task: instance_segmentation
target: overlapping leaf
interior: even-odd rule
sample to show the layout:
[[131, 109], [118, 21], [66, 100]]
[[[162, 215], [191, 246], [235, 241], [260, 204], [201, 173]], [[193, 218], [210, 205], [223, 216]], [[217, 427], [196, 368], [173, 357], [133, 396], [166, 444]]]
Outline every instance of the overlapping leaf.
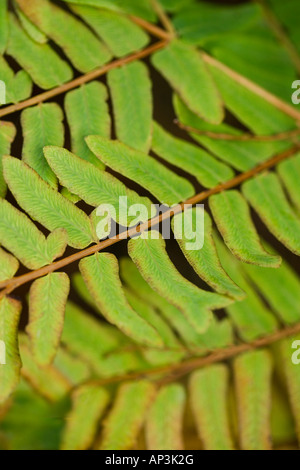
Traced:
[[6, 157], [4, 164], [5, 177], [10, 189], [18, 202], [34, 220], [38, 221], [42, 224], [49, 230], [54, 230], [58, 228], [64, 228], [68, 235], [68, 244], [77, 248], [83, 248], [93, 242], [95, 236], [92, 232], [91, 222], [86, 214], [52, 188], [38, 176], [38, 174], [24, 163], [15, 158], [10, 157]]
[[130, 240], [128, 247], [130, 256], [139, 269], [142, 275], [154, 290], [164, 297], [173, 305], [183, 312], [189, 322], [200, 334], [206, 331], [212, 318], [210, 309], [223, 307], [232, 302], [230, 300], [220, 295], [204, 291], [198, 288], [182, 277], [170, 260], [165, 250], [165, 243], [160, 234], [152, 231], [142, 235], [141, 237]]
[[59, 45], [75, 67], [80, 71], [84, 73], [94, 69], [102, 65], [110, 60], [111, 54], [107, 49], [84, 24], [80, 22], [74, 17], [48, 0], [16, 0], [19, 6], [32, 22], [38, 26], [45, 34]]
[[155, 330], [130, 307], [125, 297], [118, 274], [118, 263], [114, 255], [105, 253], [101, 254], [96, 254], [80, 261], [80, 269], [87, 286], [101, 313], [112, 323], [116, 325], [127, 335], [136, 341], [145, 344], [156, 347], [162, 347], [162, 340]]
[[[68, 188], [71, 192], [76, 194], [81, 197], [84, 201], [93, 206], [110, 205], [115, 208], [117, 220], [123, 225], [130, 225], [130, 222], [137, 217], [134, 216], [128, 218], [127, 207], [136, 204], [143, 204], [150, 216], [150, 203], [149, 199], [138, 196], [134, 191], [128, 189], [124, 184], [108, 173], [94, 167], [94, 165], [74, 155], [67, 150], [60, 148], [51, 146], [44, 149], [45, 157], [62, 184]], [[149, 217], [145, 219], [141, 216], [144, 221]], [[113, 218], [113, 214], [109, 214]]]
[[[152, 56], [152, 63], [164, 76], [192, 111], [209, 122], [217, 124], [221, 122], [223, 118], [223, 113], [222, 102], [217, 89], [207, 67], [200, 54], [196, 49], [179, 40], [173, 40], [167, 47]], [[182, 73], [183, 70], [188, 70], [190, 73]]]
[[152, 157], [145, 154], [117, 141], [112, 141], [96, 136], [88, 136], [87, 143], [89, 147], [102, 162], [116, 171], [136, 182], [150, 192], [161, 202], [165, 204], [172, 205], [191, 197], [194, 193], [194, 188], [188, 181], [172, 172]]

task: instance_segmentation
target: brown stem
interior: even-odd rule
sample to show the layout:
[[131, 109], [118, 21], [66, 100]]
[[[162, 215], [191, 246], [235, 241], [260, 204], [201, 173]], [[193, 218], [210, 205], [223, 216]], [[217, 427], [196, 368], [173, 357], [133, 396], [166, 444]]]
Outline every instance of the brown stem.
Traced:
[[152, 5], [154, 10], [157, 14], [161, 23], [166, 31], [168, 32], [171, 37], [172, 38], [176, 37], [176, 32], [174, 27], [170, 19], [166, 14], [164, 10], [157, 0], [151, 0]]
[[202, 56], [206, 63], [222, 71], [223, 72], [235, 81], [246, 88], [250, 91], [259, 96], [268, 102], [281, 111], [297, 121], [300, 122], [300, 112], [287, 103], [258, 85], [247, 78], [241, 75], [237, 72], [231, 69], [227, 66], [220, 62], [216, 59], [203, 52]]
[[204, 357], [199, 357], [188, 359], [179, 363], [169, 365], [155, 368], [148, 370], [130, 373], [121, 376], [104, 379], [93, 380], [88, 382], [90, 384], [104, 385], [131, 380], [136, 380], [142, 378], [149, 378], [154, 376], [158, 376], [158, 381], [162, 380], [161, 375], [167, 376], [168, 374], [172, 374], [170, 379], [174, 378], [174, 374], [176, 374], [176, 379], [180, 378], [194, 370], [219, 362], [227, 360], [241, 354], [258, 348], [265, 347], [286, 338], [294, 336], [300, 332], [300, 323], [296, 325], [282, 329], [273, 334], [249, 343], [243, 343], [231, 346], [225, 349], [218, 350]]
[[0, 109], [0, 118], [24, 109], [28, 107], [33, 106], [58, 96], [102, 76], [111, 70], [120, 67], [136, 60], [142, 59], [163, 48], [167, 45], [167, 41], [163, 40], [152, 45], [127, 57], [116, 60], [100, 68], [90, 72], [60, 86], [48, 91], [42, 93], [22, 102], [11, 105]]
[[[129, 16], [130, 19], [145, 30], [147, 31], [154, 36], [160, 39], [169, 41], [169, 40], [173, 38], [173, 32], [172, 35], [167, 27], [166, 31], [151, 23], [150, 23], [143, 19], [135, 16]], [[165, 23], [164, 26], [166, 26]]]
[[282, 132], [277, 134], [271, 135], [258, 136], [253, 134], [245, 133], [240, 135], [236, 135], [224, 133], [219, 133], [208, 131], [202, 130], [186, 125], [175, 119], [174, 122], [178, 127], [188, 132], [211, 138], [216, 140], [239, 141], [250, 141], [263, 142], [274, 141], [287, 140], [300, 135], [300, 129], [294, 129], [290, 131]]
[[[166, 212], [140, 225], [139, 230], [141, 232], [145, 231], [165, 220], [169, 219], [173, 216], [185, 210], [186, 206], [190, 206], [202, 202], [211, 196], [225, 190], [233, 188], [263, 171], [272, 168], [281, 161], [285, 160], [299, 151], [299, 146], [295, 146], [277, 155], [250, 170], [240, 174], [232, 179], [213, 188], [204, 191], [196, 195]], [[117, 243], [122, 240], [132, 237], [136, 234], [136, 228], [134, 227], [120, 234], [115, 237], [101, 242], [51, 264], [42, 268], [0, 283], [0, 289], [4, 289], [0, 293], [0, 298], [11, 293], [18, 287], [62, 268], [83, 258], [94, 254]]]

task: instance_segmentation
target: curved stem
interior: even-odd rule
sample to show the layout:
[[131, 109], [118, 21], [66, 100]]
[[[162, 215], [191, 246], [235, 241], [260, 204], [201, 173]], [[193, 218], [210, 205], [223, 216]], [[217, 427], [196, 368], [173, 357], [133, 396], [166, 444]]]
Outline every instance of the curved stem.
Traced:
[[98, 78], [111, 70], [122, 66], [137, 60], [144, 58], [165, 47], [168, 43], [165, 39], [144, 49], [126, 57], [114, 61], [100, 68], [90, 72], [51, 90], [44, 92], [26, 100], [0, 109], [0, 118], [24, 109], [33, 106], [51, 99]]
[[[259, 348], [267, 346], [300, 333], [300, 323], [293, 326], [282, 329], [273, 334], [249, 343], [243, 343], [231, 346], [225, 349], [217, 350], [203, 357], [196, 357], [175, 364], [171, 364], [167, 366], [158, 367], [148, 370], [130, 373], [125, 375], [111, 378], [88, 381], [89, 384], [106, 385], [131, 380], [136, 380], [142, 378], [149, 378], [154, 377], [154, 380], [166, 382], [166, 377], [169, 377], [168, 381], [180, 378], [195, 370], [212, 364], [230, 359], [240, 354]], [[158, 376], [156, 380], [154, 376]]]

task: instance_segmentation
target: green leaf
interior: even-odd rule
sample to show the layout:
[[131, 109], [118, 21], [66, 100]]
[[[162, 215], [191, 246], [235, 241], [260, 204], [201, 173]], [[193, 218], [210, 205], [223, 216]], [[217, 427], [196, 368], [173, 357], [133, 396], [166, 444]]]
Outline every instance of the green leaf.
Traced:
[[17, 14], [19, 20], [22, 26], [26, 32], [31, 38], [31, 39], [40, 44], [44, 44], [48, 42], [48, 39], [46, 35], [33, 23], [30, 20], [15, 3], [15, 10]]
[[30, 348], [34, 359], [39, 365], [44, 366], [52, 363], [58, 349], [63, 328], [66, 301], [69, 293], [70, 283], [68, 276], [64, 273], [51, 273], [46, 276], [37, 280], [31, 285], [29, 297], [29, 322], [26, 329], [30, 339]]
[[47, 0], [16, 0], [25, 15], [35, 24], [50, 38], [59, 45], [76, 69], [83, 73], [88, 72], [108, 62], [111, 58], [111, 54], [106, 48], [86, 26], [76, 18]]
[[116, 325], [126, 335], [130, 337], [138, 343], [156, 347], [162, 347], [162, 340], [156, 331], [130, 307], [125, 297], [119, 277], [118, 272], [119, 271], [117, 259], [112, 254], [106, 253], [92, 255], [80, 261], [79, 267], [88, 288], [98, 307], [101, 312], [109, 322]]
[[1, 248], [0, 249], [0, 282], [2, 282], [10, 279], [14, 276], [17, 271], [19, 267], [19, 263], [18, 260], [11, 255], [9, 254]]
[[146, 432], [147, 450], [180, 450], [184, 449], [182, 432], [183, 422], [183, 418], [185, 403], [185, 391], [182, 385], [176, 384], [171, 384], [160, 389], [151, 408], [150, 408], [146, 423]]
[[147, 20], [152, 22], [156, 20], [156, 16], [154, 12], [152, 7], [151, 0], [131, 0], [128, 2], [124, 2], [124, 0], [62, 0], [65, 2], [81, 5], [87, 5], [96, 7], [103, 8], [113, 11], [124, 12]]
[[108, 72], [108, 82], [112, 98], [114, 115], [116, 126], [116, 134], [118, 139], [129, 146], [147, 154], [151, 146], [152, 134], [152, 117], [153, 109], [151, 88], [152, 88], [148, 70], [145, 64], [138, 61], [136, 61], [118, 68], [113, 69]]
[[234, 361], [235, 386], [238, 406], [240, 443], [241, 450], [271, 450], [270, 435], [271, 391], [272, 366], [271, 355], [265, 350], [246, 353], [238, 357]]
[[291, 251], [300, 256], [300, 221], [287, 199], [279, 180], [278, 176], [274, 173], [264, 173], [250, 180], [243, 184], [242, 189], [243, 193], [265, 224], [274, 236]]
[[8, 39], [8, 32], [9, 34], [8, 25], [8, 18], [7, 14], [8, 10], [7, 0], [3, 0], [0, 4], [0, 54], [3, 54], [6, 48]]
[[300, 209], [300, 195], [298, 181], [298, 176], [300, 173], [300, 154], [291, 157], [287, 160], [280, 163], [277, 167], [277, 171], [280, 177], [291, 200], [299, 211]]
[[71, 139], [72, 151], [83, 159], [88, 161], [100, 169], [105, 167], [100, 161], [89, 149], [84, 139], [89, 135], [94, 134], [98, 134], [105, 137], [110, 137], [111, 120], [107, 103], [108, 95], [105, 86], [101, 83], [94, 81], [70, 92], [66, 94], [65, 103], [65, 107], [67, 119], [71, 133]]
[[[143, 204], [147, 209], [148, 216], [146, 220], [150, 217], [150, 209], [151, 203], [148, 198], [142, 198], [135, 192], [125, 187], [125, 185], [113, 176], [106, 172], [94, 167], [94, 165], [74, 155], [67, 150], [57, 147], [52, 146], [44, 148], [44, 153], [47, 160], [53, 170], [58, 177], [61, 184], [67, 187], [71, 192], [76, 194], [87, 203], [93, 206], [98, 206], [106, 204], [110, 204], [115, 208], [117, 220], [123, 225], [129, 225], [132, 220], [136, 219], [136, 216], [128, 216], [127, 206], [135, 204]], [[120, 200], [120, 197], [127, 197], [127, 204], [125, 200]], [[143, 214], [141, 214], [141, 220], [143, 220]], [[109, 215], [114, 218], [113, 214]]]
[[95, 385], [83, 385], [75, 390], [72, 395], [72, 409], [66, 419], [66, 426], [63, 433], [61, 446], [61, 450], [84, 450], [89, 449], [95, 437], [98, 427], [98, 422], [102, 416], [109, 401], [109, 397], [108, 393], [105, 389]]
[[57, 178], [49, 166], [43, 154], [43, 148], [48, 145], [53, 145], [62, 146], [64, 142], [64, 130], [63, 121], [64, 117], [61, 108], [55, 103], [48, 103], [25, 109], [21, 115], [21, 120], [24, 143], [23, 141], [22, 160], [32, 168], [51, 186], [57, 189]]
[[42, 89], [50, 89], [58, 86], [72, 79], [73, 75], [71, 67], [64, 61], [58, 55], [48, 44], [39, 44], [32, 40], [20, 26], [16, 18], [11, 15], [9, 23], [10, 29], [10, 33], [7, 53], [12, 56], [31, 77], [34, 82]]
[[22, 264], [30, 269], [34, 270], [51, 263], [56, 258], [62, 255], [66, 246], [66, 239], [62, 230], [60, 229], [50, 234], [47, 240], [44, 236], [27, 216], [19, 211], [4, 199], [0, 199], [0, 243], [20, 260]]
[[[275, 40], [270, 30], [266, 29], [264, 37], [259, 37], [260, 31], [255, 29], [251, 29], [245, 33], [240, 33], [231, 35], [218, 41], [209, 48], [212, 55], [221, 62], [242, 75], [257, 83], [265, 89], [285, 100], [290, 103], [291, 101], [291, 94], [290, 87], [285, 84], [292, 84], [297, 77], [293, 64], [283, 45], [279, 45], [278, 41]], [[280, 74], [277, 73], [280, 69]]]
[[174, 137], [156, 123], [154, 123], [154, 131], [152, 149], [157, 155], [177, 167], [183, 169], [192, 175], [205, 187], [211, 188], [234, 177], [234, 172], [226, 165], [220, 162], [201, 148], [191, 144], [183, 140]]
[[[189, 132], [190, 136], [197, 142], [201, 144], [220, 159], [240, 171], [246, 171], [251, 169], [272, 156], [274, 152], [274, 144], [269, 142], [262, 142], [244, 141], [241, 145], [241, 141], [232, 141], [210, 138], [206, 136], [197, 134], [196, 132]], [[219, 134], [226, 133], [237, 137], [244, 132], [224, 123], [217, 125], [209, 124], [191, 112], [178, 96], [174, 95], [173, 103], [175, 110], [180, 122], [194, 129], [204, 132], [210, 131]]]
[[128, 244], [129, 254], [144, 278], [155, 291], [160, 295], [165, 298], [185, 315], [190, 324], [194, 327], [197, 332], [204, 333], [212, 320], [212, 315], [209, 309], [221, 308], [231, 303], [231, 300], [220, 295], [204, 291], [197, 287], [181, 276], [169, 258], [165, 248], [165, 242], [158, 232], [153, 231], [144, 233], [138, 238], [131, 239]]
[[289, 0], [285, 2], [281, 2], [277, 0], [268, 0], [278, 19], [282, 23], [286, 29], [292, 41], [298, 50], [300, 51], [299, 45], [300, 37], [297, 18], [300, 12], [299, 9], [299, 2], [296, 0]]
[[258, 20], [260, 11], [257, 5], [252, 4], [236, 5], [225, 5], [211, 4], [206, 2], [202, 2], [182, 9], [174, 19], [174, 24], [179, 34], [187, 41], [192, 44], [199, 45], [203, 45], [209, 40], [217, 38], [222, 41], [224, 35], [236, 31], [241, 31], [249, 28]]
[[227, 246], [237, 258], [246, 263], [255, 264], [265, 267], [271, 267], [275, 268], [279, 266], [281, 262], [281, 258], [267, 253], [262, 246], [255, 227], [252, 221], [249, 207], [246, 201], [240, 193], [236, 190], [230, 190], [211, 196], [209, 200], [209, 204], [213, 214], [214, 219], [223, 238]]
[[59, 348], [53, 363], [56, 368], [74, 385], [77, 385], [88, 380], [91, 375], [91, 370], [88, 363], [81, 359], [71, 354], [66, 350], [62, 348]]
[[159, 311], [160, 315], [165, 318], [168, 323], [175, 329], [188, 347], [197, 346], [201, 343], [201, 337], [204, 335], [197, 334], [181, 311], [155, 292], [144, 279], [135, 265], [128, 257], [122, 257], [120, 263], [121, 277], [126, 286], [130, 288], [139, 297]]
[[0, 403], [4, 403], [8, 398], [18, 384], [21, 366], [21, 362], [19, 354], [18, 343], [18, 326], [22, 307], [21, 303], [14, 299], [7, 297], [3, 297], [0, 301], [0, 347], [1, 351], [0, 372], [0, 381], [1, 385], [0, 390]]
[[298, 276], [290, 266], [284, 260], [281, 267], [278, 270], [264, 269], [254, 266], [244, 266], [244, 269], [251, 280], [258, 288], [261, 293], [266, 299], [268, 303], [277, 314], [280, 320], [287, 324], [293, 324], [299, 322], [300, 318], [300, 282]]
[[[195, 351], [195, 353], [203, 353], [214, 349], [226, 347], [233, 343], [233, 333], [231, 324], [227, 320], [220, 322], [212, 320], [207, 330], [204, 334], [197, 333], [180, 310], [178, 309], [154, 291], [143, 278], [134, 263], [128, 258], [121, 258], [120, 265], [122, 279], [131, 290], [145, 302], [154, 307], [159, 313], [172, 327], [182, 339], [189, 349]], [[148, 353], [146, 358], [149, 359]]]
[[188, 181], [172, 172], [152, 157], [145, 154], [116, 141], [112, 141], [98, 136], [89, 136], [86, 140], [89, 147], [101, 161], [117, 172], [136, 182], [141, 186], [150, 192], [161, 202], [165, 204], [172, 205], [191, 197], [195, 192], [193, 186]]
[[29, 349], [28, 340], [27, 336], [22, 333], [19, 337], [20, 350], [22, 362], [22, 369], [21, 371], [22, 375], [34, 389], [42, 396], [51, 402], [55, 402], [62, 399], [64, 397], [70, 392], [71, 384], [67, 378], [56, 368], [52, 365], [42, 367], [35, 362]]
[[[173, 40], [169, 45], [152, 56], [152, 63], [167, 80], [191, 110], [199, 116], [211, 123], [217, 124], [221, 122], [224, 116], [223, 111], [222, 102], [212, 77], [200, 53], [194, 48], [179, 40]], [[188, 73], [182, 72], [187, 70]]]
[[52, 188], [39, 177], [37, 173], [20, 160], [12, 157], [6, 157], [3, 163], [4, 167], [5, 177], [9, 187], [19, 204], [33, 219], [38, 221], [49, 230], [54, 230], [58, 228], [64, 228], [68, 235], [68, 244], [75, 248], [84, 248], [92, 242], [94, 238], [92, 231], [90, 220], [86, 214]]
[[191, 399], [192, 410], [199, 436], [204, 445], [205, 450], [234, 450], [234, 445], [230, 427], [228, 403], [227, 400], [229, 385], [229, 373], [228, 369], [225, 365], [217, 364], [195, 372], [190, 376], [189, 388]]
[[3, 156], [9, 154], [10, 152], [11, 145], [16, 135], [16, 129], [14, 124], [4, 121], [0, 121], [0, 198], [5, 197], [6, 191], [6, 183], [3, 176], [3, 171], [2, 160]]
[[[176, 239], [184, 255], [197, 274], [220, 294], [227, 295], [237, 300], [243, 299], [245, 295], [241, 289], [231, 280], [222, 267], [218, 256], [212, 234], [212, 222], [208, 213], [201, 208], [197, 207], [186, 213], [176, 215], [172, 221], [172, 228]], [[199, 235], [199, 222], [203, 220], [204, 227], [200, 226], [203, 231], [204, 240], [203, 238], [204, 245], [196, 250], [189, 249], [189, 245], [195, 238], [195, 234]]]
[[89, 6], [84, 6], [72, 5], [71, 8], [74, 12], [84, 20], [106, 44], [115, 57], [122, 57], [141, 49], [147, 45], [149, 41], [149, 36], [137, 25], [128, 18], [122, 14], [104, 9], [96, 9]]
[[5, 83], [6, 87], [6, 104], [13, 103], [17, 103], [26, 99], [31, 96], [32, 88], [32, 81], [28, 73], [23, 70], [18, 71], [15, 75], [13, 70], [2, 56], [0, 56], [0, 79]]
[[184, 8], [195, 2], [195, 0], [159, 0], [159, 2], [166, 11], [173, 13], [175, 13], [182, 10]]
[[[214, 237], [216, 242], [218, 255], [225, 270], [230, 276], [246, 294], [246, 298], [242, 301], [236, 302], [226, 307], [226, 311], [232, 320], [237, 330], [239, 335], [244, 341], [249, 342], [265, 336], [270, 335], [278, 329], [278, 322], [273, 314], [267, 307], [251, 284], [247, 281], [245, 269], [248, 265], [243, 264], [234, 257], [220, 240], [219, 237]], [[276, 269], [257, 268], [264, 276], [267, 271], [277, 274], [282, 268]]]
[[155, 388], [152, 382], [142, 381], [124, 383], [119, 387], [113, 407], [106, 419], [104, 423], [103, 435], [100, 450], [131, 450], [136, 442], [140, 430], [144, 422], [145, 416], [154, 397], [155, 392]]
[[[295, 123], [294, 119], [283, 112], [264, 99], [248, 89], [240, 83], [230, 77], [223, 71], [213, 65], [209, 67], [211, 71], [225, 103], [227, 109], [233, 113], [237, 118], [255, 134], [262, 135], [274, 134], [295, 128]], [[272, 143], [273, 154], [289, 146], [288, 142], [276, 142]]]
[[148, 362], [153, 365], [164, 365], [172, 363], [176, 363], [182, 359], [185, 355], [182, 346], [177, 339], [175, 335], [170, 327], [161, 316], [161, 315], [157, 313], [153, 307], [143, 300], [139, 298], [136, 294], [125, 288], [125, 295], [131, 307], [146, 321], [156, 329], [164, 343], [164, 349], [162, 350], [148, 348], [143, 351], [143, 355]]
[[62, 342], [72, 354], [83, 359], [87, 363], [91, 366], [94, 371], [101, 372], [101, 361], [102, 357], [115, 350], [120, 346], [122, 337], [118, 330], [114, 329], [109, 325], [98, 321], [90, 316], [79, 307], [67, 301], [64, 325], [62, 336]]

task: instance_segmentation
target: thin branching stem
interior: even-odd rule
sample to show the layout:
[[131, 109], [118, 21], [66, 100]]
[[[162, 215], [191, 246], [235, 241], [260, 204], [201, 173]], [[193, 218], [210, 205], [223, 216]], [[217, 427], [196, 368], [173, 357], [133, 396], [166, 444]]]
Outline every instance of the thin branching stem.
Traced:
[[104, 75], [111, 70], [141, 59], [146, 57], [163, 48], [167, 45], [167, 40], [162, 40], [142, 50], [123, 58], [119, 59], [88, 73], [60, 86], [48, 91], [44, 92], [24, 101], [0, 109], [0, 118], [49, 100], [55, 97], [65, 93], [87, 83]]
[[[273, 168], [277, 164], [295, 154], [299, 151], [300, 146], [295, 146], [275, 156], [252, 169], [238, 175], [232, 179], [213, 188], [203, 191], [182, 203], [163, 213], [147, 221], [139, 226], [139, 232], [143, 232], [150, 229], [164, 220], [168, 220], [173, 216], [183, 211], [188, 207], [204, 201], [211, 196], [235, 187], [265, 170]], [[136, 235], [137, 229], [134, 227], [112, 238], [110, 238], [67, 257], [39, 269], [0, 283], [0, 289], [4, 289], [0, 293], [0, 298], [11, 293], [17, 288], [36, 279], [63, 268], [85, 257], [92, 255], [109, 247], [117, 243], [122, 240], [130, 238]]]
[[176, 32], [174, 27], [170, 19], [162, 7], [157, 0], [151, 0], [152, 5], [155, 12], [156, 12], [161, 23], [165, 29], [172, 37], [176, 37]]
[[179, 363], [172, 364], [165, 366], [153, 368], [149, 370], [135, 372], [105, 379], [97, 379], [87, 382], [90, 384], [105, 385], [131, 380], [136, 380], [142, 378], [150, 378], [152, 377], [159, 382], [181, 378], [194, 370], [219, 362], [225, 361], [243, 353], [270, 345], [286, 338], [292, 337], [300, 333], [300, 323], [280, 330], [275, 333], [248, 343], [243, 343], [231, 346], [211, 353], [203, 357], [196, 357], [185, 360]]
[[296, 109], [287, 103], [250, 80], [209, 55], [203, 52], [202, 56], [204, 60], [207, 64], [211, 65], [225, 73], [227, 75], [232, 79], [247, 89], [263, 99], [287, 115], [294, 119], [298, 122], [300, 122], [300, 112]]

